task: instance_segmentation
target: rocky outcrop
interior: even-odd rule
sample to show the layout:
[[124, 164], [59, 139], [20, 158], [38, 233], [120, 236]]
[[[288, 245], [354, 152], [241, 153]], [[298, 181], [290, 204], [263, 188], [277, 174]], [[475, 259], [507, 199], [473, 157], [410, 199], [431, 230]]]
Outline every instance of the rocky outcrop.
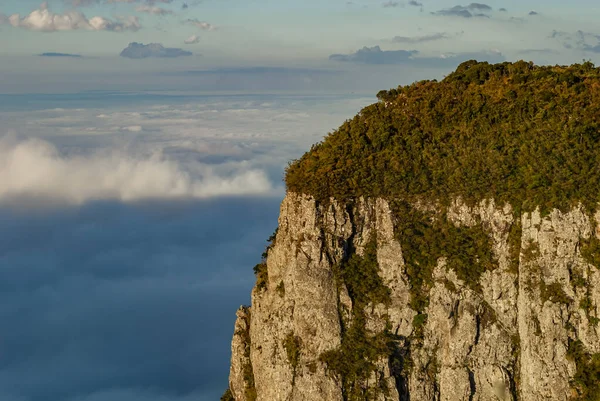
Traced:
[[[509, 205], [496, 205], [492, 199], [470, 206], [457, 199], [447, 207], [415, 202], [414, 210], [431, 211], [430, 220], [443, 219], [449, 226], [485, 232], [491, 262], [484, 270], [473, 270], [458, 263], [471, 254], [473, 266], [480, 262], [481, 254], [473, 251], [474, 242], [454, 241], [451, 249], [437, 257], [430, 271], [422, 265], [416, 265], [428, 274], [416, 281], [414, 263], [407, 260], [410, 242], [398, 228], [406, 217], [384, 199], [360, 199], [348, 205], [333, 200], [323, 205], [308, 196], [289, 192], [282, 204], [277, 235], [267, 254], [263, 285], [254, 288], [251, 307], [239, 310], [232, 347], [230, 389], [236, 401], [407, 400], [414, 401], [453, 400], [569, 400], [586, 390], [572, 380], [584, 367], [573, 351], [574, 344], [589, 357], [600, 352], [596, 306], [600, 300], [600, 272], [582, 256], [582, 251], [597, 234], [597, 219], [578, 207], [565, 211], [553, 210], [544, 216], [538, 210], [516, 214]], [[367, 259], [370, 241], [374, 241], [378, 274], [386, 289], [385, 296], [364, 306], [357, 301], [356, 288], [345, 282], [339, 268], [354, 254]], [[336, 366], [323, 355], [336, 350], [348, 351], [357, 340], [349, 333], [358, 333], [379, 346], [376, 352], [356, 350], [359, 361], [343, 360]], [[420, 307], [417, 299], [427, 300]], [[454, 236], [451, 229], [445, 235]]]

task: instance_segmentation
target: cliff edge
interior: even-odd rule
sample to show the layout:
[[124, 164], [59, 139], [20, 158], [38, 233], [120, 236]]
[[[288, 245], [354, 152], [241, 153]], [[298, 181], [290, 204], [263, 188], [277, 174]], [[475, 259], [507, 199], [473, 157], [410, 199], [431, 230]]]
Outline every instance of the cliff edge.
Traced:
[[596, 211], [600, 196], [600, 154], [596, 99], [600, 99], [600, 71], [588, 63], [567, 67], [540, 67], [524, 62], [492, 65], [467, 61], [441, 83], [429, 81], [380, 93], [379, 102], [366, 108], [289, 167], [286, 178], [288, 192], [282, 204], [278, 228], [260, 264], [255, 267], [257, 282], [252, 294], [252, 306], [239, 309], [232, 344], [230, 387], [222, 399], [239, 401], [478, 400], [594, 400], [600, 389], [600, 343], [597, 306], [600, 300], [600, 212]]

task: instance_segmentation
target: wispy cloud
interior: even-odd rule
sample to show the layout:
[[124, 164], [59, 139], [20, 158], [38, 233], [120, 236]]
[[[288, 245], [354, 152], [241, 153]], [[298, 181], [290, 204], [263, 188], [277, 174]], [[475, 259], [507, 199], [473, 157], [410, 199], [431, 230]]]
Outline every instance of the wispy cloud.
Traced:
[[186, 22], [187, 23], [192, 25], [203, 30], [212, 31], [217, 29], [217, 27], [212, 24], [205, 21], [201, 21], [197, 19], [187, 19]]
[[396, 36], [392, 38], [392, 42], [397, 43], [420, 43], [445, 39], [449, 37], [446, 33], [435, 33], [433, 34], [409, 37], [405, 36]]
[[45, 57], [58, 57], [77, 58], [82, 58], [82, 56], [78, 54], [63, 53], [51, 52], [46, 52], [44, 53], [38, 54], [38, 56]]
[[200, 37], [199, 36], [194, 34], [187, 38], [184, 42], [186, 44], [195, 44], [199, 43], [200, 39]]

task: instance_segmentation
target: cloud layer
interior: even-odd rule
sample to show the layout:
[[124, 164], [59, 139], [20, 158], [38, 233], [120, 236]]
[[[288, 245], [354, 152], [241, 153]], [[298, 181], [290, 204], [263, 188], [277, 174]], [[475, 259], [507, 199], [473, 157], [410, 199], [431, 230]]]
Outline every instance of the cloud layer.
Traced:
[[236, 308], [248, 302], [253, 279], [252, 266], [259, 261], [266, 239], [276, 225], [279, 198], [242, 198], [181, 202], [159, 202], [134, 205], [100, 202], [42, 213], [0, 207], [0, 317], [3, 325], [0, 346], [0, 400], [5, 401], [215, 401], [227, 386], [229, 348]]
[[147, 158], [136, 158], [120, 152], [105, 154], [100, 153], [84, 157], [77, 156], [63, 157], [51, 143], [41, 140], [30, 140], [16, 143], [5, 139], [0, 142], [0, 201], [23, 197], [50, 199], [63, 202], [78, 204], [91, 200], [104, 199], [115, 199], [123, 201], [134, 201], [142, 199], [181, 198], [204, 198], [217, 196], [267, 194], [273, 190], [265, 172], [257, 170], [240, 171], [228, 176], [218, 176], [209, 165], [198, 165], [197, 177], [183, 170], [175, 163], [157, 155]]

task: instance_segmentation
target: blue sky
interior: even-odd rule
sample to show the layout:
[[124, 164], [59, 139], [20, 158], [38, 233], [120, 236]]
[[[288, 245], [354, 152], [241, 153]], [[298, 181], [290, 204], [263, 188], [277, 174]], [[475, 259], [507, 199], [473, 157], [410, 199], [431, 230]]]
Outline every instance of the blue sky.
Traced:
[[[29, 81], [26, 77], [38, 74], [62, 74], [109, 73], [113, 75], [134, 74], [145, 71], [180, 71], [228, 67], [252, 66], [305, 67], [360, 72], [385, 76], [372, 86], [405, 82], [392, 82], [422, 78], [418, 71], [433, 70], [427, 74], [437, 77], [452, 70], [459, 62], [472, 58], [493, 61], [525, 59], [542, 64], [568, 64], [586, 59], [599, 60], [600, 50], [596, 21], [600, 15], [600, 5], [590, 0], [562, 1], [539, 1], [489, 0], [479, 3], [458, 2], [454, 0], [339, 0], [329, 1], [253, 0], [52, 0], [42, 3], [38, 0], [4, 0], [0, 6], [0, 47], [4, 53], [0, 73], [13, 74], [12, 83]], [[162, 52], [182, 57], [150, 57], [134, 60], [124, 60], [118, 55], [131, 42], [158, 43], [166, 48], [181, 49], [180, 53]], [[38, 54], [51, 52], [81, 55], [83, 59], [42, 60]], [[5, 87], [0, 83], [0, 92], [8, 93], [15, 90]], [[360, 53], [363, 48], [374, 51]], [[151, 76], [144, 81], [152, 83]]]

